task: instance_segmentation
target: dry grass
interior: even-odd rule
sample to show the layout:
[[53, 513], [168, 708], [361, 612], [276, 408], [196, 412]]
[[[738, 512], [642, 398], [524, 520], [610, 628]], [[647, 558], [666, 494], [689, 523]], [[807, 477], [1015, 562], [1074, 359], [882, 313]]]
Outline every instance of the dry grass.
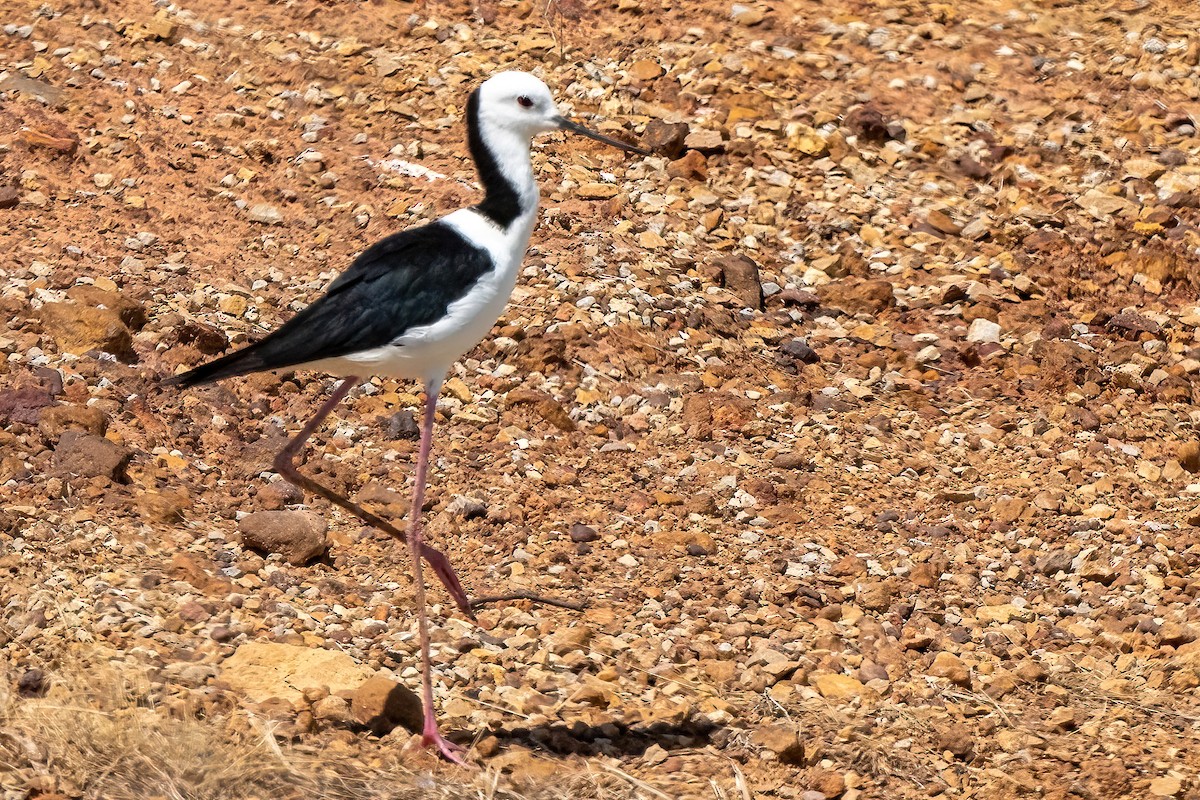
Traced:
[[[146, 701], [148, 687], [109, 668], [83, 670], [58, 671], [51, 689], [43, 697], [21, 697], [12, 673], [0, 684], [0, 790], [33, 796], [56, 793], [72, 797], [112, 800], [238, 800], [318, 798], [325, 800], [559, 800], [616, 800], [641, 796], [640, 785], [605, 771], [567, 773], [541, 785], [523, 785], [517, 790], [506, 777], [494, 771], [447, 770], [447, 777], [408, 770], [398, 764], [379, 769], [348, 758], [315, 757], [276, 741], [268, 726], [252, 720], [250, 725], [229, 725], [230, 719], [175, 719]], [[230, 728], [257, 730], [258, 736], [231, 734]]]

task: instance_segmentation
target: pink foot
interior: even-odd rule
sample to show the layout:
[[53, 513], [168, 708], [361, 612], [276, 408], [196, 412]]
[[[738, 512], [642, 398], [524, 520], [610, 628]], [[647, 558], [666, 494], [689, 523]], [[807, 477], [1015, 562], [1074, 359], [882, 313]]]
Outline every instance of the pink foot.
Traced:
[[448, 760], [461, 766], [465, 766], [465, 762], [461, 756], [463, 748], [447, 740], [440, 734], [436, 722], [431, 717], [427, 717], [425, 723], [421, 741], [421, 745], [426, 748], [436, 746], [440, 754]]

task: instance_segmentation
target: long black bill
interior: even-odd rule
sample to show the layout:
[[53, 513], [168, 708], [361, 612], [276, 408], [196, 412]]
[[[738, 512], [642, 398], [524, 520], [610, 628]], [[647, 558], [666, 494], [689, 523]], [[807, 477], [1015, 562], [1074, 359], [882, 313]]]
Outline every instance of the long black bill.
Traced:
[[563, 117], [558, 117], [557, 122], [560, 129], [566, 130], [621, 149], [630, 152], [645, 156], [650, 156], [651, 152], [637, 147], [617, 139], [606, 136], [577, 123]]

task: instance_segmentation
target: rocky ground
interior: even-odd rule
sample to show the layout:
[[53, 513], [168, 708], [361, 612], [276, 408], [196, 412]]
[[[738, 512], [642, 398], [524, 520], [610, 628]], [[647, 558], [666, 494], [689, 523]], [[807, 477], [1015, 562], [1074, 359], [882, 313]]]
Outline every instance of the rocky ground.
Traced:
[[[0, 786], [5, 798], [200, 797], [1088, 798], [1200, 797], [1200, 436], [1200, 234], [1200, 39], [1187, 4], [1164, 0], [698, 3], [586, 2], [133, 2], [7, 0], [0, 30], [0, 352], [0, 637], [9, 677], [0, 697]], [[642, 160], [582, 140], [539, 142], [534, 156], [546, 206], [516, 296], [493, 335], [460, 365], [440, 401], [431, 527], [475, 595], [529, 590], [585, 603], [581, 611], [517, 602], [494, 604], [471, 625], [434, 589], [439, 715], [481, 769], [454, 768], [410, 747], [411, 688], [417, 685], [415, 624], [404, 548], [277, 479], [270, 456], [333, 386], [323, 375], [258, 376], [185, 392], [162, 389], [159, 379], [263, 334], [305, 304], [370, 241], [475, 197], [461, 119], [466, 92], [494, 70], [535, 69], [581, 119], [656, 151]], [[305, 469], [386, 515], [403, 516], [414, 449], [415, 386], [376, 380], [360, 387], [315, 440]]]

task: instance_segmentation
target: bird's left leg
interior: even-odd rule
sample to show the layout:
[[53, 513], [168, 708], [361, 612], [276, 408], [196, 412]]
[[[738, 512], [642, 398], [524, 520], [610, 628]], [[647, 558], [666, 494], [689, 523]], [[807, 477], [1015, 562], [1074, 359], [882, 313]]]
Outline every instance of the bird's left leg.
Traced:
[[[301, 488], [324, 498], [355, 515], [367, 523], [402, 541], [407, 541], [407, 535], [390, 523], [305, 475], [300, 472], [296, 463], [296, 459], [303, 445], [324, 420], [358, 382], [358, 377], [348, 377], [334, 389], [333, 393], [314, 415], [274, 458], [274, 470], [291, 483]], [[473, 607], [446, 556], [441, 552], [426, 545], [421, 545], [420, 553], [429, 563], [460, 610], [470, 618], [475, 619]]]

